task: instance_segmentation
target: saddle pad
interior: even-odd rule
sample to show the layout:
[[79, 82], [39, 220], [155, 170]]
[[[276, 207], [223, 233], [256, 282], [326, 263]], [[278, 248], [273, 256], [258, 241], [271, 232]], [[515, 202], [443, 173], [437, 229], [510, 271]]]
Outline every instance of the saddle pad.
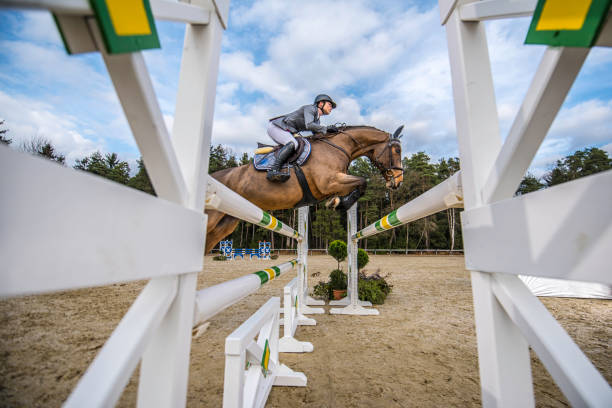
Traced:
[[[274, 162], [274, 156], [276, 152], [271, 152], [264, 154], [255, 154], [253, 162], [254, 168], [259, 171], [265, 171], [269, 170], [271, 166]], [[310, 156], [311, 150], [311, 145], [309, 140], [305, 138], [302, 138], [304, 146], [297, 159], [290, 163], [286, 162], [282, 167], [284, 169], [288, 168], [290, 164], [296, 164], [301, 166], [307, 161]]]

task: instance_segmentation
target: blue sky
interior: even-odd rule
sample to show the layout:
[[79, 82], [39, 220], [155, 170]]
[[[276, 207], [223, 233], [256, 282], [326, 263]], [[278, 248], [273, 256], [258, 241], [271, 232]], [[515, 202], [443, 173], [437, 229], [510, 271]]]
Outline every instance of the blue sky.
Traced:
[[[229, 26], [224, 35], [217, 92], [212, 143], [225, 145], [238, 154], [252, 151], [256, 141], [267, 141], [265, 130], [267, 119], [311, 102], [315, 95], [322, 92], [332, 95], [340, 106], [323, 123], [367, 124], [391, 131], [404, 123], [403, 151], [405, 155], [424, 150], [434, 159], [458, 155], [445, 29], [439, 23], [437, 1], [364, 1], [354, 0], [293, 2], [289, 8], [284, 0], [253, 1], [231, 1]], [[100, 56], [96, 53], [73, 56], [67, 55], [49, 13], [40, 11], [17, 11], [0, 9], [0, 116], [16, 143], [38, 136], [51, 140], [70, 163], [97, 150], [117, 153], [135, 168], [138, 151]], [[612, 48], [593, 49], [530, 169], [540, 176], [559, 158], [582, 148], [593, 146], [612, 152]], [[502, 137], [505, 138], [545, 48], [541, 46], [523, 45], [530, 18], [487, 22], [487, 29]], [[168, 128], [172, 124], [184, 30], [184, 24], [157, 21], [162, 49], [143, 52]]]

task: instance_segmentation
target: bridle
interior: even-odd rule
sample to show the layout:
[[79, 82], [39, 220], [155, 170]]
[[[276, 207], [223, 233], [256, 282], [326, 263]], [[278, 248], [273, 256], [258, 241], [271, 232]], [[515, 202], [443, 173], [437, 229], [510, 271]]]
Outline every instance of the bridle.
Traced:
[[[394, 179], [401, 177], [401, 175], [397, 176], [393, 174], [393, 170], [399, 170], [403, 172], [403, 168], [401, 167], [393, 166], [392, 153], [392, 147], [397, 146], [401, 147], [401, 143], [399, 138], [393, 138], [389, 133], [389, 138], [387, 144], [383, 150], [372, 160], [374, 165], [384, 174], [386, 179]], [[388, 159], [389, 167], [385, 167], [378, 159], [386, 152], [384, 151], [388, 151]]]
[[[398, 137], [395, 137], [401, 129], [400, 127], [393, 136], [389, 133], [387, 133], [388, 137], [387, 143], [383, 150], [375, 157], [370, 159], [374, 165], [384, 176], [388, 180], [399, 178], [402, 175], [394, 175], [392, 170], [398, 170], [403, 171], [402, 167], [393, 166], [392, 153], [392, 147], [397, 146], [401, 147], [401, 143]], [[347, 135], [360, 149], [368, 148], [353, 137], [350, 133], [346, 132], [341, 129], [338, 129], [338, 133], [324, 136], [316, 137], [315, 140], [319, 140], [341, 151], [347, 157], [348, 161], [347, 168], [352, 160], [352, 156], [342, 147], [335, 144], [328, 139], [333, 137], [340, 133]], [[386, 152], [384, 151], [388, 151], [388, 159], [389, 166], [387, 167], [379, 160], [381, 156]]]

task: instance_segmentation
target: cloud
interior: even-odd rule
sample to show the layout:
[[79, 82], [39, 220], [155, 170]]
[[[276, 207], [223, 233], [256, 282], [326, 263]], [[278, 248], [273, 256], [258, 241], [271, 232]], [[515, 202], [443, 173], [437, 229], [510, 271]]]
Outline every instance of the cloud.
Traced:
[[554, 140], [562, 140], [567, 144], [568, 152], [591, 146], [600, 146], [610, 141], [612, 134], [612, 101], [603, 101], [595, 99], [585, 101], [574, 106], [563, 109], [561, 111], [551, 126], [550, 134], [550, 138]]
[[99, 141], [86, 137], [78, 129], [77, 121], [73, 118], [65, 115], [59, 116], [55, 115], [51, 106], [43, 102], [24, 98], [16, 98], [0, 91], [0, 104], [3, 108], [1, 119], [5, 120], [5, 127], [10, 131], [6, 134], [13, 140], [15, 147], [34, 138], [43, 138], [52, 142], [58, 152], [65, 155], [68, 163], [72, 163], [77, 159], [84, 157], [98, 150], [104, 150], [104, 144]]
[[[312, 1], [288, 5], [284, 0], [263, 0], [256, 2], [232, 3], [228, 29], [224, 33], [216, 100], [212, 143], [227, 145], [238, 153], [252, 152], [256, 141], [269, 142], [265, 129], [268, 119], [309, 103], [320, 91], [330, 94], [340, 105], [329, 117], [322, 118], [322, 123], [368, 124], [392, 132], [401, 124], [405, 125], [403, 147], [405, 155], [424, 150], [434, 159], [458, 155], [452, 90], [445, 29], [440, 25], [437, 2], [368, 2], [364, 0]], [[5, 26], [0, 44], [0, 85], [4, 93], [17, 101], [34, 101], [36, 110], [51, 114], [63, 131], [72, 131], [85, 139], [74, 136], [76, 152], [89, 141], [99, 147], [137, 158], [138, 152], [121, 108], [99, 55], [67, 56], [48, 13], [0, 13]], [[534, 168], [544, 168], [548, 162], [587, 145], [610, 146], [610, 102], [612, 98], [612, 80], [608, 74], [612, 60], [611, 50], [595, 48], [591, 53], [559, 116], [534, 161]], [[529, 18], [486, 22], [486, 28], [502, 138], [507, 134], [546, 47], [523, 45]], [[166, 124], [171, 131], [184, 32], [183, 24], [157, 22], [163, 49], [143, 52]], [[36, 29], [25, 31], [26, 23]], [[27, 129], [40, 129], [38, 124]]]

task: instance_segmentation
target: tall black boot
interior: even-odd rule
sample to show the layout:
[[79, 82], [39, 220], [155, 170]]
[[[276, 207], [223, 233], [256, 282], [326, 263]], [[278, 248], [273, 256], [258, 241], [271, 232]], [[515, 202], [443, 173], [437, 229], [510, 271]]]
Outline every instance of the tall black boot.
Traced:
[[267, 175], [267, 180], [274, 182], [283, 182], [287, 181], [290, 177], [290, 173], [285, 173], [280, 171], [281, 167], [285, 162], [293, 153], [295, 148], [291, 142], [285, 145], [280, 149], [275, 157], [275, 161], [272, 165], [270, 170], [268, 170]]

